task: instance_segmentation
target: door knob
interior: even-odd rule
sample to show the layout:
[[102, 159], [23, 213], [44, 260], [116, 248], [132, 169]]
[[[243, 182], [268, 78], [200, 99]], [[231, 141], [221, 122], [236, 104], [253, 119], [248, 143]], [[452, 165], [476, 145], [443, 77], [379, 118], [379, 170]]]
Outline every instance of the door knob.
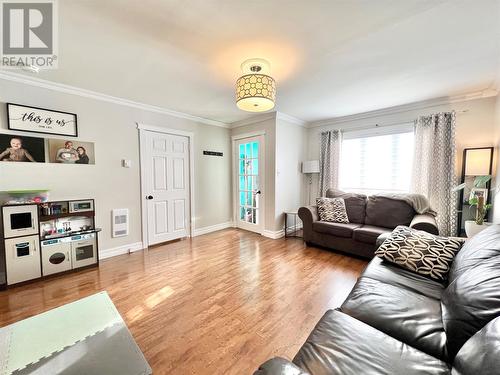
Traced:
[[261, 191], [259, 190], [255, 192], [255, 195], [260, 194], [261, 194]]
[[149, 195], [145, 198], [148, 200], [152, 200], [153, 198], [153, 196], [151, 195]]

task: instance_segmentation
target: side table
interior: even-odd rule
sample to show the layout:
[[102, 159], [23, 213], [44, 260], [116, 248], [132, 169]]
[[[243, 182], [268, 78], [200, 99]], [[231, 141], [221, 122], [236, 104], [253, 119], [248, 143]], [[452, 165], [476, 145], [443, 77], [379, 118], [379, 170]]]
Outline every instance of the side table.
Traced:
[[[286, 211], [288, 212], [284, 212], [285, 218], [284, 228], [285, 238], [288, 237], [302, 237], [299, 233], [300, 228], [298, 228], [298, 225], [300, 220], [298, 217], [298, 212], [296, 211]], [[293, 225], [289, 225], [289, 220], [291, 219]]]

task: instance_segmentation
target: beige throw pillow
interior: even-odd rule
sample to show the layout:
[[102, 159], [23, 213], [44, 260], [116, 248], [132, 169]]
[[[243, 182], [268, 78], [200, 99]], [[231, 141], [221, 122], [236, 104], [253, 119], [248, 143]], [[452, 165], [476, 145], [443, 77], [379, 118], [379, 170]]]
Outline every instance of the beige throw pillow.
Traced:
[[349, 221], [345, 205], [344, 199], [340, 198], [328, 198], [322, 197], [316, 199], [320, 220], [329, 222], [342, 223], [349, 223]]

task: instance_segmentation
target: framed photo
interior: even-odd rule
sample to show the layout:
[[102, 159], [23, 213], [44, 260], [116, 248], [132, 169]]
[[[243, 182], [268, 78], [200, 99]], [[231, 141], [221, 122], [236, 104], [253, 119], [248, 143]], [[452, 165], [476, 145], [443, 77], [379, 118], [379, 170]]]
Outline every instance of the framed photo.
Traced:
[[488, 198], [488, 189], [484, 188], [474, 188], [476, 187], [472, 188], [470, 193], [469, 200], [474, 198], [478, 198], [483, 195], [485, 203], [486, 203]]
[[43, 138], [38, 138], [5, 134], [0, 134], [0, 162], [32, 162], [45, 163], [45, 142]]
[[76, 164], [95, 164], [94, 143], [90, 142], [85, 142], [77, 140], [59, 139], [48, 139], [49, 159], [49, 163]]
[[65, 112], [34, 107], [25, 106], [12, 103], [7, 103], [7, 108], [8, 128], [12, 130], [47, 134], [69, 136], [74, 137], [78, 137], [77, 120], [77, 115], [72, 113]]

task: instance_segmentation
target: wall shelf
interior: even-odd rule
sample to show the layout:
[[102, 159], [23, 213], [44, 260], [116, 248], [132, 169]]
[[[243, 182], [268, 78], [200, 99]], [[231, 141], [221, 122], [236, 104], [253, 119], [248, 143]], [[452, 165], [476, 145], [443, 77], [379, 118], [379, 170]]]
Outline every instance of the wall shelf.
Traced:
[[87, 212], [63, 213], [51, 215], [40, 215], [40, 221], [43, 222], [58, 219], [69, 217], [84, 217], [93, 218], [94, 216], [94, 211], [89, 211]]

